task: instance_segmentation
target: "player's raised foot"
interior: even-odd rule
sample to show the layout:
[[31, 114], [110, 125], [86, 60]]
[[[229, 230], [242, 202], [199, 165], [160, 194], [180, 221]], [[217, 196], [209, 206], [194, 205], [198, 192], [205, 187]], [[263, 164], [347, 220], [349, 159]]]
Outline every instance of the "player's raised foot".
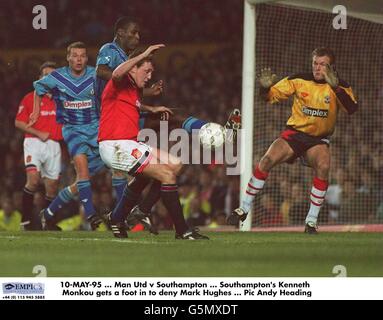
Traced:
[[241, 113], [239, 109], [235, 108], [230, 114], [228, 119], [224, 127], [225, 128], [226, 140], [230, 142], [232, 142], [236, 140], [236, 138], [238, 131], [241, 127]]
[[305, 228], [304, 232], [310, 234], [318, 234], [317, 228], [318, 228], [316, 224], [312, 222], [307, 222], [305, 226]]
[[227, 218], [226, 220], [227, 224], [232, 225], [238, 225], [240, 221], [245, 221], [248, 213], [244, 211], [241, 207], [234, 209], [231, 213]]
[[127, 227], [126, 229], [126, 224], [124, 221], [120, 222], [114, 221], [112, 218], [112, 212], [110, 212], [107, 216], [108, 221], [108, 225], [110, 228], [115, 238], [128, 238]]
[[197, 228], [192, 228], [194, 229], [187, 230], [185, 233], [181, 234], [177, 234], [175, 235], [175, 239], [182, 240], [209, 240], [209, 237], [206, 236], [199, 233], [199, 229]]
[[48, 214], [46, 213], [46, 209], [44, 209], [40, 211], [40, 218], [41, 222], [42, 230], [47, 231], [62, 231], [62, 229], [57, 225], [55, 220], [54, 217], [48, 218]]
[[96, 230], [103, 221], [102, 217], [101, 217], [96, 214], [90, 215], [87, 219], [93, 231]]
[[150, 216], [139, 209], [139, 206], [135, 206], [131, 211], [127, 219], [127, 223], [129, 226], [129, 219], [133, 219], [137, 222], [142, 224], [146, 230], [155, 235], [158, 235], [159, 233], [157, 229], [153, 224], [151, 221]]

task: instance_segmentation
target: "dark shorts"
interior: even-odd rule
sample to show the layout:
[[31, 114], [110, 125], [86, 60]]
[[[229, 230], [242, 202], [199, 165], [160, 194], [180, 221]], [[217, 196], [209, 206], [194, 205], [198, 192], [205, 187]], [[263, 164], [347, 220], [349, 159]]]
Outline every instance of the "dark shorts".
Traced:
[[306, 151], [314, 146], [324, 144], [329, 146], [329, 139], [326, 137], [319, 137], [311, 136], [305, 133], [297, 131], [288, 127], [281, 133], [280, 137], [286, 141], [293, 150], [295, 155], [286, 162], [293, 163], [297, 158], [301, 158], [303, 164], [306, 164], [303, 157]]

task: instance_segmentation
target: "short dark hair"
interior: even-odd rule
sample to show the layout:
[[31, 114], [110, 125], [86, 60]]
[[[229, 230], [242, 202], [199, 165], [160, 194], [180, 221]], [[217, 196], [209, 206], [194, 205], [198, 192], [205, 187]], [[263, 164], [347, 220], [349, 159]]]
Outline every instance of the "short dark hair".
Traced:
[[47, 61], [45, 62], [41, 65], [39, 69], [40, 75], [42, 75], [42, 73], [45, 68], [49, 68], [56, 69], [56, 63], [52, 61]]
[[328, 56], [330, 60], [330, 64], [334, 64], [335, 62], [335, 55], [332, 49], [325, 47], [321, 47], [314, 49], [314, 51], [312, 53], [312, 57], [317, 56], [321, 57], [324, 56]]
[[127, 28], [130, 24], [138, 24], [138, 23], [134, 18], [125, 16], [124, 17], [120, 17], [116, 22], [114, 26], [114, 35], [116, 35], [118, 30]]
[[67, 50], [67, 54], [70, 54], [71, 49], [75, 48], [86, 49], [87, 49], [86, 45], [84, 45], [86, 44], [80, 41], [76, 42], [74, 42], [69, 45], [68, 44]]
[[[143, 63], [148, 62], [152, 63], [154, 65], [153, 59], [153, 55], [151, 53], [150, 55], [140, 60], [136, 65], [138, 67], [140, 67]], [[129, 59], [133, 58], [139, 55], [145, 51], [147, 49], [145, 48], [140, 48], [135, 50], [129, 55]]]

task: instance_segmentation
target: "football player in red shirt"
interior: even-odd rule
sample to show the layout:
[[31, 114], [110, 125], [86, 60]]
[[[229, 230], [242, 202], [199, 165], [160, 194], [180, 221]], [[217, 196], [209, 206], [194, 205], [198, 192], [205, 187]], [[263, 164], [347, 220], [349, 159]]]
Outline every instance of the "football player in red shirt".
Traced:
[[112, 78], [107, 84], [102, 95], [101, 112], [99, 131], [99, 145], [101, 157], [107, 166], [136, 177], [124, 190], [124, 194], [110, 216], [111, 225], [114, 236], [122, 238], [127, 238], [124, 219], [124, 206], [126, 202], [130, 205], [135, 204], [140, 194], [151, 178], [161, 181], [161, 197], [175, 225], [177, 239], [209, 239], [194, 230], [189, 230], [183, 216], [176, 183], [176, 177], [182, 166], [180, 160], [159, 149], [154, 149], [147, 145], [137, 141], [139, 129], [139, 111], [147, 111], [153, 113], [172, 114], [171, 110], [165, 107], [154, 107], [143, 105], [141, 101], [141, 91], [150, 79], [154, 69], [150, 54], [165, 46], [160, 44], [151, 46], [143, 52], [131, 55], [130, 59], [120, 65], [113, 71]]
[[[34, 92], [30, 92], [24, 97], [20, 103], [16, 117], [15, 126], [25, 133], [24, 146], [24, 159], [25, 163], [27, 180], [23, 190], [22, 207], [22, 217], [21, 226], [23, 230], [37, 230], [41, 229], [40, 225], [35, 220], [32, 212], [34, 195], [42, 178], [43, 178], [45, 187], [47, 206], [57, 194], [59, 177], [61, 169], [61, 149], [59, 141], [63, 139], [61, 130], [63, 126], [56, 122], [56, 106], [51, 96], [45, 95], [42, 99], [40, 110], [40, 115], [36, 123], [32, 126], [27, 125], [33, 110]], [[40, 78], [41, 78], [55, 70], [57, 64], [48, 61], [42, 64], [40, 68]]]

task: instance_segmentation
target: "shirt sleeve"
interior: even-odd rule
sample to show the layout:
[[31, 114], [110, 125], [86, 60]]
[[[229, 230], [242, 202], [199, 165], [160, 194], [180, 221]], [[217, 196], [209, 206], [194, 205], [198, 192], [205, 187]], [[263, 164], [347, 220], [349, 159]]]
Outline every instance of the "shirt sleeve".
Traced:
[[115, 50], [110, 49], [106, 47], [102, 48], [101, 48], [97, 57], [96, 64], [96, 66], [101, 65], [105, 65], [109, 67], [110, 69], [114, 69], [115, 68], [116, 60], [116, 54]]
[[33, 109], [33, 95], [29, 95], [26, 95], [21, 101], [19, 105], [18, 110], [16, 117], [16, 120], [27, 123], [29, 121], [29, 117], [32, 109]]
[[353, 92], [350, 86], [344, 86], [344, 87], [340, 85], [335, 91], [337, 98], [338, 105], [340, 106], [342, 110], [346, 111], [348, 114], [352, 114], [357, 111], [358, 107], [358, 104]]
[[287, 77], [278, 82], [270, 88], [267, 97], [268, 102], [272, 103], [276, 103], [287, 99], [293, 94], [295, 93], [295, 88], [292, 80], [291, 80]]
[[38, 80], [33, 83], [37, 95], [42, 96], [50, 92], [56, 86], [55, 83], [51, 74], [48, 75]]

